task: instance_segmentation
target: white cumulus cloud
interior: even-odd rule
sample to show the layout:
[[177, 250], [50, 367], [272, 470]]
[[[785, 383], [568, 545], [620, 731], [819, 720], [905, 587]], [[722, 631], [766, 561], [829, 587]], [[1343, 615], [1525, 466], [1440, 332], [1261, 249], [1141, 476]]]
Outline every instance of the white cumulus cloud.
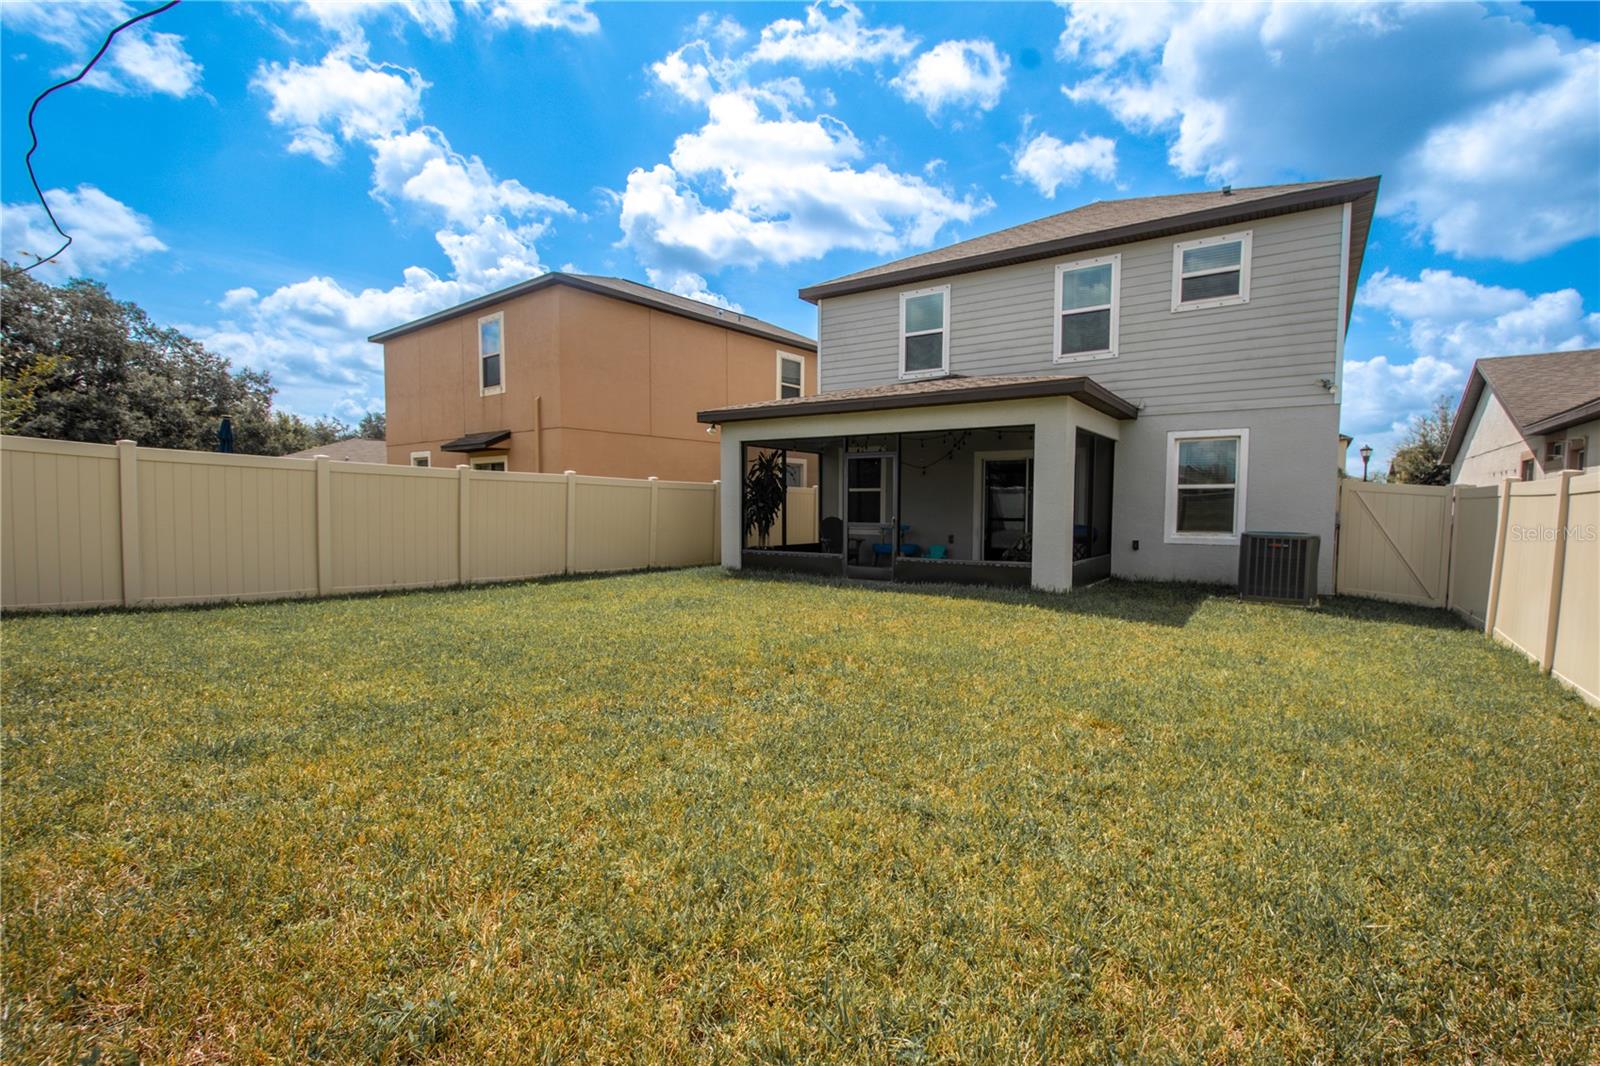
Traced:
[[456, 153], [442, 133], [433, 127], [422, 127], [399, 134], [376, 138], [371, 143], [374, 154], [373, 193], [383, 200], [407, 202], [428, 209], [450, 222], [463, 226], [473, 225], [485, 215], [503, 213], [521, 217], [536, 214], [573, 214], [573, 209], [559, 198], [532, 191], [515, 179], [497, 179], [479, 157]]
[[505, 26], [516, 26], [531, 30], [551, 29], [583, 34], [596, 33], [600, 27], [599, 21], [586, 0], [489, 0], [483, 6], [490, 24]]
[[290, 130], [289, 151], [308, 154], [329, 165], [340, 156], [341, 141], [368, 140], [397, 132], [421, 116], [421, 95], [427, 84], [416, 70], [373, 62], [357, 49], [342, 47], [331, 51], [316, 65], [266, 63], [260, 67], [252, 84], [270, 98], [269, 120]]
[[1531, 295], [1523, 290], [1487, 285], [1443, 269], [1424, 269], [1415, 280], [1379, 270], [1360, 290], [1360, 305], [1386, 312], [1415, 352], [1466, 367], [1476, 358], [1600, 346], [1600, 313], [1585, 311], [1580, 293], [1571, 288]]
[[1115, 179], [1117, 165], [1116, 142], [1106, 137], [1084, 134], [1069, 144], [1047, 133], [1038, 133], [1027, 140], [1013, 156], [1012, 165], [1014, 175], [1034, 185], [1045, 197], [1053, 199], [1058, 188], [1063, 185], [1074, 186], [1079, 184], [1086, 173], [1104, 181]]
[[1070, 99], [1101, 104], [1130, 129], [1167, 135], [1171, 165], [1183, 174], [1236, 182], [1386, 174], [1380, 210], [1402, 215], [1438, 249], [1459, 255], [1525, 260], [1600, 231], [1600, 108], [1595, 107], [1595, 86], [1600, 83], [1600, 48], [1539, 24], [1521, 10], [1472, 4], [1211, 3], [1175, 6], [1070, 5], [1059, 51], [1099, 71], [1064, 88]]
[[902, 59], [915, 49], [918, 39], [899, 26], [872, 27], [865, 24], [861, 10], [848, 0], [817, 0], [807, 8], [804, 19], [779, 19], [763, 28], [748, 57], [751, 62], [793, 62], [808, 68], [840, 67]]
[[906, 99], [921, 106], [932, 116], [946, 107], [962, 107], [988, 111], [997, 105], [1005, 85], [1010, 60], [999, 54], [991, 40], [945, 40], [917, 56], [890, 84]]
[[1427, 412], [1440, 395], [1458, 398], [1474, 359], [1600, 346], [1600, 313], [1585, 312], [1580, 294], [1571, 288], [1536, 294], [1518, 289], [1485, 284], [1445, 269], [1425, 269], [1412, 279], [1380, 269], [1359, 291], [1358, 308], [1385, 314], [1400, 346], [1410, 357], [1382, 355], [1345, 361], [1342, 418], [1343, 429], [1375, 448], [1377, 469], [1381, 469], [1413, 417]]
[[[183, 37], [153, 28], [162, 21], [158, 18], [136, 24], [118, 34], [106, 55], [79, 84], [121, 94], [161, 94], [182, 97], [199, 92], [203, 68], [186, 50]], [[111, 29], [136, 14], [138, 10], [119, 0], [78, 2], [34, 2], [6, 4], [4, 18], [7, 29], [31, 34], [70, 53], [73, 59], [55, 71], [61, 77], [75, 75], [100, 46]]]
[[731, 265], [753, 266], [763, 262], [785, 263], [816, 258], [841, 247], [886, 253], [929, 243], [946, 223], [968, 221], [989, 207], [989, 201], [957, 196], [919, 176], [896, 172], [881, 164], [857, 165], [865, 150], [847, 126], [825, 117], [809, 120], [763, 113], [760, 103], [746, 93], [721, 93], [710, 99], [706, 125], [678, 138], [668, 162], [630, 172], [620, 205], [624, 241], [654, 271], [703, 273]]
[[[167, 246], [153, 234], [151, 219], [92, 185], [80, 184], [75, 190], [51, 189], [46, 192], [51, 208], [64, 230], [72, 237], [72, 245], [50, 263], [34, 271], [42, 276], [57, 278], [99, 274], [108, 268], [128, 265], [147, 255], [167, 250]], [[15, 264], [28, 265], [56, 250], [63, 243], [38, 202], [7, 203], [0, 210], [0, 254]]]

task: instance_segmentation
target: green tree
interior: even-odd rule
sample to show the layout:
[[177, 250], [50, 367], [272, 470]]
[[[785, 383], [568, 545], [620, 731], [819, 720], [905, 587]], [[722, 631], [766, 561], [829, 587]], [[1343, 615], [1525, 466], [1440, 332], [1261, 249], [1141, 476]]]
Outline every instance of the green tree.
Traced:
[[386, 417], [384, 411], [373, 411], [364, 415], [358, 424], [357, 433], [361, 438], [381, 441], [386, 439]]
[[106, 444], [125, 437], [151, 447], [215, 450], [221, 417], [230, 416], [239, 453], [275, 455], [323, 444], [349, 434], [349, 428], [333, 418], [310, 421], [272, 409], [273, 388], [267, 372], [237, 368], [178, 330], [156, 324], [138, 304], [114, 299], [103, 284], [82, 277], [54, 286], [0, 264], [6, 270], [0, 288], [0, 421], [5, 433]]
[[1387, 480], [1396, 483], [1442, 485], [1449, 483], [1449, 469], [1443, 463], [1443, 455], [1453, 425], [1454, 407], [1447, 393], [1436, 398], [1429, 412], [1414, 417], [1391, 460]]

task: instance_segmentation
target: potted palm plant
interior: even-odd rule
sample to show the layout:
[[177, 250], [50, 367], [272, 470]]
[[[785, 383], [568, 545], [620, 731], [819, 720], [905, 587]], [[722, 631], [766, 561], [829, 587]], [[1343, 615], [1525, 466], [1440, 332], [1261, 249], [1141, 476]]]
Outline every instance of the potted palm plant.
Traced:
[[758, 454], [746, 471], [743, 489], [743, 525], [746, 536], [754, 533], [760, 546], [767, 547], [773, 526], [777, 523], [786, 499], [786, 465], [782, 451], [769, 451]]

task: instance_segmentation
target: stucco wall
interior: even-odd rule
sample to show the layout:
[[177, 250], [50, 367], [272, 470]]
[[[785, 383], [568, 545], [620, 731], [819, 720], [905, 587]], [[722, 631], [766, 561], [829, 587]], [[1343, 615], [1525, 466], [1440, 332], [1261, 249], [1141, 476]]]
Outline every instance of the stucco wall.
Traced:
[[1113, 574], [1131, 578], [1233, 583], [1237, 580], [1238, 546], [1233, 544], [1166, 543], [1167, 469], [1167, 436], [1170, 432], [1248, 429], [1244, 530], [1314, 533], [1321, 537], [1318, 584], [1322, 594], [1332, 593], [1338, 459], [1337, 408], [1326, 406], [1279, 411], [1268, 410], [1140, 418], [1125, 424], [1115, 454], [1113, 516]]
[[1600, 446], [1600, 419], [1548, 435], [1537, 435], [1524, 439], [1491, 388], [1486, 387], [1472, 415], [1452, 469], [1452, 483], [1466, 485], [1498, 485], [1505, 477], [1520, 480], [1523, 459], [1533, 457], [1536, 479], [1549, 477], [1562, 472], [1563, 466], [1545, 463], [1545, 445], [1552, 439], [1564, 441], [1580, 437], [1587, 441], [1586, 467], [1592, 468], [1597, 465], [1596, 448]]
[[[555, 472], [572, 469], [586, 475], [708, 481], [718, 477], [718, 443], [695, 418], [701, 409], [777, 398], [777, 352], [798, 355], [805, 363], [804, 392], [816, 391], [815, 354], [721, 327], [563, 285], [552, 285], [385, 342], [389, 463], [407, 464], [413, 452], [428, 450], [433, 465], [453, 467], [468, 457], [439, 450], [442, 443], [471, 432], [511, 429], [506, 458], [512, 471]], [[504, 394], [479, 396], [476, 326], [480, 316], [504, 312]]]

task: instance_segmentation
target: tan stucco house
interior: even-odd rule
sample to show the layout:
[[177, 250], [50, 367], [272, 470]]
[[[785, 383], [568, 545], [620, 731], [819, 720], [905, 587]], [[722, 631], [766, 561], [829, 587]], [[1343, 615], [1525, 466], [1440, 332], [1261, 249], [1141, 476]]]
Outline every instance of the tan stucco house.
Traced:
[[719, 476], [719, 443], [696, 418], [697, 411], [723, 405], [812, 395], [817, 389], [816, 344], [809, 338], [750, 316], [622, 279], [565, 273], [551, 273], [379, 333], [368, 339], [384, 347], [388, 459], [389, 463], [538, 472], [573, 470], [588, 475], [710, 481]]
[[1442, 459], [1450, 467], [1452, 484], [1495, 485], [1508, 478], [1526, 481], [1552, 476], [1564, 470], [1584, 470], [1600, 437], [1600, 348], [1480, 359], [1472, 367]]

